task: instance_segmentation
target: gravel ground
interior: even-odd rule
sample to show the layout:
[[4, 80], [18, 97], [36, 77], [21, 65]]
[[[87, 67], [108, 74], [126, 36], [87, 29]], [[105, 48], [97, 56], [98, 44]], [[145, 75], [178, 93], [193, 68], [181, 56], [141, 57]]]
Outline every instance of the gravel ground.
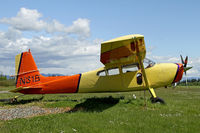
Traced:
[[10, 93], [12, 92], [6, 91], [0, 91], [0, 94], [6, 93]]
[[11, 120], [16, 118], [20, 118], [33, 117], [39, 115], [49, 114], [56, 113], [62, 113], [70, 110], [70, 108], [66, 107], [68, 108], [43, 108], [36, 106], [33, 106], [29, 107], [24, 107], [18, 108], [20, 107], [14, 108], [4, 109], [0, 108], [0, 120]]

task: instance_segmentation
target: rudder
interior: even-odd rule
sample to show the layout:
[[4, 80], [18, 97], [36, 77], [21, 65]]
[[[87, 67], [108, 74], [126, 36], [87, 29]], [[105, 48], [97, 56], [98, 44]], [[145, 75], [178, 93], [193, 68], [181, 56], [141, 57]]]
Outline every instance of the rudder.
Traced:
[[16, 81], [16, 88], [21, 87], [26, 87], [36, 84], [40, 83], [40, 76], [41, 76], [39, 72], [39, 70], [38, 70], [32, 55], [30, 51], [30, 49], [28, 52], [24, 52], [20, 54], [18, 54], [15, 58], [15, 65]]

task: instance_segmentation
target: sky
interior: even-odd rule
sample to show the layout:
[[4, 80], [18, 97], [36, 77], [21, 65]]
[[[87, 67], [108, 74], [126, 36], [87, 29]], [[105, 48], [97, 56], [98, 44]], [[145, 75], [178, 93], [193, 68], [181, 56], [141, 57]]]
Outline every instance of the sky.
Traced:
[[0, 9], [0, 72], [11, 75], [15, 72], [14, 68], [15, 64], [15, 55], [30, 49], [38, 67], [42, 73], [58, 73], [68, 75], [85, 72], [96, 69], [103, 66], [100, 61], [100, 46], [101, 42], [125, 35], [132, 34], [140, 34], [144, 35], [147, 52], [147, 57], [159, 63], [169, 62], [176, 63], [180, 63], [180, 54], [189, 56], [189, 61], [188, 65], [194, 67], [186, 74], [189, 76], [200, 76], [200, 55], [199, 51], [200, 47], [199, 39], [200, 31], [200, 1], [196, 0], [148, 0], [126, 0], [122, 1], [116, 0], [103, 0], [99, 1], [91, 0], [78, 1], [72, 0], [14, 0], [1, 0]]

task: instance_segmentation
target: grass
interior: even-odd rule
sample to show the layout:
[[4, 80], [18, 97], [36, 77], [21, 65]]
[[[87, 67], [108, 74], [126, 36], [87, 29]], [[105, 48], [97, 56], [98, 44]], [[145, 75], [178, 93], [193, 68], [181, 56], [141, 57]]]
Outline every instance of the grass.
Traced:
[[[71, 107], [73, 111], [57, 114], [53, 114], [28, 118], [23, 118], [6, 121], [0, 121], [0, 132], [4, 133], [11, 132], [41, 133], [49, 132], [56, 133], [66, 132], [95, 133], [95, 132], [102, 133], [141, 133], [145, 132], [152, 133], [170, 133], [174, 132], [181, 133], [198, 133], [200, 130], [200, 87], [177, 87], [174, 89], [170, 88], [164, 89], [166, 88], [157, 89], [156, 92], [158, 96], [164, 99], [167, 104], [165, 105], [157, 104], [153, 104], [147, 99], [147, 107], [144, 106], [144, 100], [143, 96], [144, 92], [135, 92], [113, 93], [104, 93], [82, 94], [70, 94], [46, 95], [42, 100], [38, 100], [42, 97], [39, 95], [28, 95], [19, 98], [19, 102], [15, 104], [11, 104], [4, 102], [0, 102], [0, 106], [4, 108], [11, 108], [21, 106], [32, 106], [34, 105], [47, 108], [64, 107]], [[10, 98], [17, 94], [0, 94], [0, 98]], [[146, 98], [150, 97], [148, 91], [146, 91]], [[137, 95], [137, 99], [133, 99], [133, 94]], [[8, 86], [8, 90], [12, 88]]]
[[10, 86], [14, 86], [15, 84], [15, 80], [13, 79], [10, 79], [6, 80], [0, 80], [0, 86], [6, 86], [6, 87]]

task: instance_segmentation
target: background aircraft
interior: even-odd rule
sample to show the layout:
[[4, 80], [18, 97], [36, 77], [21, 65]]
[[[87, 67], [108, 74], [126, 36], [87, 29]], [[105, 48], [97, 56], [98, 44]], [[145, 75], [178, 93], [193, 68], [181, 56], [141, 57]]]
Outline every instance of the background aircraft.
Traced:
[[145, 59], [146, 51], [144, 39], [143, 35], [136, 34], [134, 35], [130, 35], [124, 36], [107, 41], [101, 44], [101, 56], [100, 60], [104, 65], [104, 67], [91, 71], [80, 74], [68, 76], [45, 77], [40, 74], [30, 51], [22, 53], [16, 56], [15, 61], [16, 59], [16, 89], [10, 91], [13, 92], [17, 92], [25, 94], [44, 94], [67, 93], [81, 93], [104, 92], [113, 92], [134, 91], [149, 90], [150, 94], [152, 95], [151, 100], [153, 103], [158, 102], [165, 103], [162, 99], [156, 96], [153, 88], [157, 88], [167, 86], [177, 82], [181, 80], [183, 73], [192, 68], [187, 66], [188, 56], [184, 62], [181, 56], [182, 63], [166, 63], [156, 64], [152, 61], [148, 59]]

